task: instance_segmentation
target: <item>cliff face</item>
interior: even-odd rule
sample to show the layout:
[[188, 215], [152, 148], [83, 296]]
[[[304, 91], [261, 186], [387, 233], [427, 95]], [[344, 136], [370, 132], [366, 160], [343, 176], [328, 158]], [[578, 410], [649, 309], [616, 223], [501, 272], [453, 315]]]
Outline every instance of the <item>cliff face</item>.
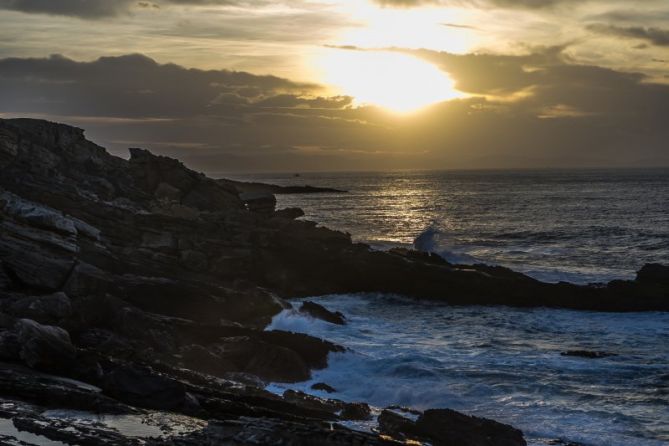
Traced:
[[[6, 367], [0, 375], [0, 395], [51, 405], [98, 411], [131, 411], [127, 405], [180, 411], [205, 418], [254, 417], [268, 416], [299, 425], [244, 423], [223, 429], [238, 434], [287, 429], [298, 439], [330, 432], [323, 425], [306, 424], [304, 420], [340, 420], [348, 413], [366, 419], [368, 411], [339, 402], [314, 401], [304, 396], [278, 398], [256, 387], [258, 380], [291, 382], [308, 379], [311, 369], [326, 367], [327, 355], [342, 348], [305, 335], [261, 331], [276, 313], [290, 306], [283, 298], [340, 292], [384, 291], [459, 304], [497, 304], [617, 310], [669, 310], [667, 269], [658, 265], [645, 268], [636, 281], [612, 283], [603, 288], [544, 284], [506, 269], [482, 266], [458, 267], [431, 255], [401, 249], [385, 254], [351, 242], [350, 236], [295, 219], [300, 210], [274, 211], [274, 202], [266, 197], [241, 197], [234, 184], [209, 179], [174, 160], [131, 148], [129, 161], [113, 156], [86, 139], [81, 129], [39, 120], [0, 120], [0, 360], [85, 381], [101, 388], [102, 393], [42, 382], [25, 369]], [[385, 441], [373, 436], [359, 437], [347, 431], [341, 444], [360, 441], [378, 445]], [[223, 387], [214, 377], [246, 382], [250, 387]], [[513, 431], [507, 443], [474, 443], [470, 444], [523, 444]], [[426, 441], [440, 443], [425, 433]]]
[[248, 311], [248, 305], [231, 306], [238, 293], [270, 296], [258, 286], [287, 297], [341, 292], [388, 291], [460, 304], [481, 303], [532, 306], [540, 305], [612, 310], [651, 310], [668, 308], [667, 290], [661, 279], [630, 282], [616, 282], [604, 288], [544, 284], [502, 268], [453, 266], [433, 256], [399, 250], [389, 253], [372, 252], [364, 245], [352, 244], [348, 235], [322, 228], [310, 222], [293, 220], [300, 212], [273, 212], [273, 202], [256, 197], [245, 204], [234, 185], [210, 179], [183, 166], [179, 161], [131, 148], [129, 161], [109, 155], [104, 149], [85, 139], [82, 130], [38, 120], [0, 120], [0, 163], [5, 237], [1, 240], [4, 278], [13, 288], [46, 292], [65, 291], [70, 297], [104, 292], [119, 296], [140, 307], [183, 317], [213, 318], [223, 316], [232, 321], [263, 324], [276, 308], [273, 298], [254, 298], [258, 312]]

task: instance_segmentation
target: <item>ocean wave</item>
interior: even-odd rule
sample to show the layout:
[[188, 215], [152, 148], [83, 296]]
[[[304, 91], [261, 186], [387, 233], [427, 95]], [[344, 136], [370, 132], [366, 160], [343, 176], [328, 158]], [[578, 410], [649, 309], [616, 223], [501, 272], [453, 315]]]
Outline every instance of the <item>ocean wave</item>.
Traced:
[[[531, 445], [546, 445], [545, 441], [559, 438], [593, 446], [661, 446], [669, 437], [665, 424], [669, 423], [665, 409], [669, 403], [668, 383], [669, 351], [662, 347], [669, 342], [669, 313], [602, 313], [549, 309], [518, 309], [502, 307], [449, 307], [445, 305], [424, 305], [413, 300], [379, 294], [328, 295], [309, 299], [347, 315], [348, 324], [343, 326], [328, 324], [288, 310], [277, 315], [268, 328], [296, 331], [331, 340], [347, 348], [345, 352], [330, 354], [328, 368], [314, 372], [311, 381], [294, 384], [274, 384], [268, 388], [280, 394], [289, 388], [348, 401], [367, 401], [379, 408], [396, 405], [418, 409], [449, 408], [502, 421], [523, 429]], [[560, 356], [562, 351], [584, 349], [613, 352], [616, 356], [600, 359]], [[316, 382], [324, 382], [338, 390], [333, 394], [323, 394], [309, 388]]]

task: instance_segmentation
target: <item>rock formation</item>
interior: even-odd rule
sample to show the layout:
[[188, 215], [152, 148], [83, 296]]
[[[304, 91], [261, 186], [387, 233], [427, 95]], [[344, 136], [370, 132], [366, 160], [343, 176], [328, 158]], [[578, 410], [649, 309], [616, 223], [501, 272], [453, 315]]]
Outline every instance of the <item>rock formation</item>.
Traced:
[[[206, 427], [174, 440], [154, 444], [257, 444], [257, 438], [264, 438], [263, 444], [395, 444], [393, 440], [379, 435], [356, 433], [335, 423], [344, 420], [369, 417], [368, 407], [296, 394], [274, 395], [264, 390], [264, 383], [306, 381], [314, 369], [326, 367], [328, 354], [343, 348], [306, 335], [263, 330], [275, 315], [291, 306], [287, 298], [342, 292], [384, 291], [457, 304], [497, 304], [629, 311], [669, 309], [667, 269], [657, 265], [644, 267], [635, 281], [618, 281], [601, 287], [545, 284], [503, 268], [483, 266], [455, 266], [434, 255], [404, 250], [377, 252], [362, 244], [353, 244], [348, 235], [295, 219], [303, 214], [297, 209], [274, 211], [274, 199], [264, 191], [259, 195], [241, 195], [238, 186], [191, 171], [178, 161], [131, 148], [129, 161], [113, 156], [84, 137], [83, 130], [39, 120], [0, 120], [0, 362], [0, 422], [10, 418], [17, 428], [70, 444], [138, 444], [135, 440], [104, 429], [67, 420], [45, 419], [42, 408], [65, 408], [101, 413], [148, 415], [151, 410], [176, 412], [208, 423]], [[483, 428], [492, 442], [472, 444], [524, 445], [523, 438], [496, 425], [477, 421], [457, 438], [479, 438]], [[450, 436], [433, 422], [434, 414], [426, 411], [419, 433], [430, 441]], [[302, 311], [335, 323], [344, 323], [343, 316], [309, 304]]]

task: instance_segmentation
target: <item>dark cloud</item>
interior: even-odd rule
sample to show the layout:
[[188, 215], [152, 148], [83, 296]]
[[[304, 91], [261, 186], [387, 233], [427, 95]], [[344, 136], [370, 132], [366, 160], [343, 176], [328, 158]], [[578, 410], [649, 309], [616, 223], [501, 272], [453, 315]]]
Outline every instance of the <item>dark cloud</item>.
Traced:
[[28, 13], [40, 13], [72, 16], [84, 18], [99, 18], [117, 15], [128, 10], [129, 7], [137, 3], [137, 0], [0, 0], [0, 9], [6, 9], [20, 11]]
[[669, 86], [650, 83], [644, 75], [573, 63], [560, 47], [537, 48], [525, 55], [456, 54], [423, 50], [400, 50], [434, 63], [450, 74], [460, 89], [474, 96], [434, 105], [414, 115], [401, 117], [373, 107], [354, 107], [349, 97], [323, 97], [318, 86], [301, 84], [275, 77], [222, 70], [207, 71], [160, 64], [139, 54], [80, 63], [60, 56], [35, 59], [0, 59], [0, 116], [40, 116], [85, 127], [90, 137], [122, 154], [127, 146], [142, 146], [164, 154], [179, 157], [196, 169], [215, 172], [243, 169], [296, 171], [303, 170], [419, 168], [639, 165], [669, 165], [668, 141]]
[[587, 27], [589, 30], [597, 33], [632, 39], [640, 39], [657, 46], [669, 46], [669, 29], [663, 29], [651, 27], [633, 26], [619, 26], [604, 24], [592, 24]]
[[92, 62], [79, 62], [57, 55], [47, 58], [27, 59], [11, 58], [0, 60], [0, 95], [3, 99], [2, 108], [12, 107], [17, 111], [33, 111], [36, 107], [47, 113], [137, 118], [148, 117], [179, 117], [209, 114], [216, 111], [230, 113], [242, 106], [288, 92], [298, 95], [317, 90], [316, 85], [295, 83], [275, 76], [258, 76], [247, 73], [224, 70], [208, 70], [188, 69], [172, 64], [162, 65], [147, 57], [140, 55], [132, 55], [117, 57], [104, 57]]
[[116, 16], [127, 13], [134, 7], [145, 8], [158, 8], [162, 5], [174, 4], [189, 5], [224, 5], [247, 6], [265, 6], [268, 1], [258, 0], [154, 0], [149, 1], [131, 0], [0, 0], [0, 9], [14, 10], [29, 13], [60, 15], [89, 19], [97, 19]]

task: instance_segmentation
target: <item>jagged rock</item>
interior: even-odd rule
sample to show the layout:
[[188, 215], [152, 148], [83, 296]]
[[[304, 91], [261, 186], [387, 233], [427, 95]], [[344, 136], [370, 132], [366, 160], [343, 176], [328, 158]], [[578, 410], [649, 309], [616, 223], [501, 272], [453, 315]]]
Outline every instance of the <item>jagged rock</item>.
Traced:
[[636, 281], [646, 284], [654, 284], [658, 285], [669, 286], [669, 266], [658, 264], [645, 264], [636, 276]]
[[309, 366], [299, 354], [288, 348], [250, 338], [231, 338], [225, 342], [217, 344], [215, 352], [226, 362], [233, 364], [236, 369], [232, 369], [229, 371], [239, 371], [255, 375], [267, 381], [282, 382], [297, 382], [307, 380], [311, 375]]
[[526, 446], [522, 432], [510, 426], [487, 419], [469, 416], [447, 409], [432, 409], [424, 412], [415, 423], [418, 432], [433, 440], [435, 446], [456, 444], [462, 446]]
[[86, 410], [98, 413], [119, 414], [137, 412], [132, 408], [101, 394], [100, 389], [94, 386], [64, 378], [35, 371], [26, 367], [5, 363], [0, 363], [0, 391], [3, 397], [8, 397], [30, 402], [51, 408], [60, 408], [80, 410]]
[[217, 182], [226, 186], [234, 188], [240, 193], [255, 193], [278, 194], [302, 194], [325, 193], [346, 193], [346, 191], [332, 188], [320, 187], [316, 187], [308, 185], [302, 186], [282, 186], [271, 184], [252, 182], [245, 182], [226, 179], [218, 179]]
[[181, 264], [186, 268], [193, 271], [205, 271], [208, 266], [208, 260], [207, 255], [199, 251], [191, 250], [185, 250], [180, 253]]
[[283, 219], [294, 220], [304, 216], [305, 214], [303, 210], [299, 208], [285, 208], [276, 211], [273, 216], [277, 218]]
[[185, 388], [180, 382], [170, 379], [154, 372], [150, 369], [145, 367], [120, 366], [105, 375], [102, 387], [105, 394], [132, 405], [148, 408], [166, 410], [176, 409], [188, 403]]
[[267, 193], [248, 192], [240, 194], [240, 198], [245, 204], [249, 210], [255, 212], [263, 214], [272, 214], [275, 210], [277, 202], [276, 198], [273, 194]]
[[59, 327], [54, 326], [42, 325], [32, 320], [26, 319], [21, 319], [16, 324], [15, 328], [18, 336], [19, 350], [20, 358], [29, 366], [38, 370], [51, 371], [61, 371], [69, 369], [72, 365], [76, 357], [76, 351], [71, 342], [68, 332]]
[[26, 296], [15, 300], [7, 306], [7, 311], [15, 317], [20, 318], [31, 319], [41, 324], [55, 324], [70, 316], [72, 312], [71, 302], [69, 298], [65, 293], [60, 292], [49, 295], [41, 296]]
[[11, 331], [7, 330], [0, 329], [0, 361], [15, 361], [20, 358], [19, 353], [20, 349], [19, 342], [17, 334]]
[[332, 399], [322, 399], [302, 392], [291, 390], [286, 390], [283, 395], [285, 400], [296, 403], [302, 406], [318, 411], [335, 415], [340, 419], [345, 420], [367, 420], [371, 418], [371, 408], [365, 403], [350, 403]]
[[321, 382], [322, 383], [316, 383], [311, 386], [311, 389], [314, 390], [323, 391], [327, 393], [336, 393], [337, 391], [336, 389], [329, 385]]
[[561, 352], [561, 356], [566, 356], [587, 358], [594, 359], [604, 358], [612, 356], [616, 356], [616, 354], [614, 353], [599, 351], [577, 350], [571, 350], [569, 351]]
[[378, 419], [379, 427], [382, 432], [395, 437], [429, 442], [436, 446], [526, 446], [522, 432], [509, 426], [487, 419], [469, 416], [447, 409], [432, 409], [420, 414], [415, 422], [410, 419], [392, 411], [384, 410]]
[[318, 422], [303, 423], [244, 417], [237, 420], [230, 420], [210, 422], [207, 428], [201, 432], [183, 440], [192, 442], [185, 444], [194, 446], [200, 444], [229, 444], [241, 446], [263, 445], [270, 446], [306, 446], [310, 445], [327, 446], [381, 446], [400, 445], [397, 442], [361, 432], [355, 432], [338, 425], [327, 423]]
[[341, 312], [333, 312], [320, 305], [310, 301], [304, 301], [300, 307], [299, 311], [310, 316], [333, 324], [342, 325], [346, 324], [344, 316]]
[[179, 161], [166, 157], [156, 156], [145, 150], [133, 148], [130, 152], [130, 171], [141, 187], [150, 194], [163, 197], [167, 196], [174, 199], [179, 198], [184, 205], [202, 210], [209, 210], [214, 211], [229, 208], [241, 209], [243, 206], [235, 190], [218, 183], [186, 168]]
[[12, 288], [13, 286], [13, 282], [11, 278], [7, 273], [3, 264], [1, 260], [0, 261], [0, 291], [4, 290], [8, 290]]
[[14, 252], [3, 258], [3, 262], [7, 268], [17, 280], [20, 286], [31, 288], [39, 291], [52, 292], [59, 291], [68, 278], [75, 264], [74, 258], [67, 256], [52, 256], [46, 250], [38, 251], [34, 251], [22, 250]]
[[159, 183], [154, 192], [154, 195], [159, 199], [163, 199], [171, 201], [180, 201], [182, 193], [179, 189], [164, 182]]
[[399, 414], [393, 411], [387, 409], [382, 411], [377, 420], [380, 432], [398, 439], [409, 438], [416, 438], [420, 436], [416, 427], [415, 426], [414, 421]]

